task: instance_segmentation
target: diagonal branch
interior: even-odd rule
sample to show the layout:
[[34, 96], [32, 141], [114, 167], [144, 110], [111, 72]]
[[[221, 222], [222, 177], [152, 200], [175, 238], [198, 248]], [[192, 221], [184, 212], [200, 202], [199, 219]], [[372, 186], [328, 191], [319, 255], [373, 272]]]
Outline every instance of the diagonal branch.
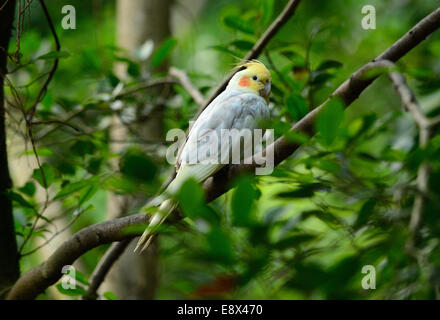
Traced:
[[[393, 85], [395, 90], [400, 97], [404, 108], [410, 113], [419, 129], [419, 145], [421, 149], [426, 149], [428, 145], [431, 134], [432, 128], [437, 122], [437, 118], [428, 118], [423, 112], [416, 98], [406, 82], [405, 78], [401, 73], [394, 71], [395, 64], [388, 60], [378, 60], [370, 64], [370, 69], [379, 68], [391, 68], [391, 70], [387, 70], [388, 76]], [[415, 246], [415, 241], [417, 234], [422, 222], [422, 216], [425, 203], [425, 196], [428, 192], [428, 187], [430, 167], [426, 160], [418, 168], [416, 179], [417, 189], [418, 193], [415, 197], [411, 213], [409, 225], [408, 227], [411, 235], [406, 245], [406, 248], [409, 254], [414, 255], [416, 251]]]
[[[429, 35], [440, 27], [440, 8], [438, 8], [418, 23], [390, 47], [376, 58], [362, 67], [354, 73], [333, 92], [330, 98], [309, 113], [292, 127], [290, 131], [298, 131], [310, 134], [314, 134], [313, 127], [315, 120], [320, 111], [327, 105], [332, 98], [338, 98], [342, 100], [347, 107], [360, 96], [359, 95], [380, 75], [367, 76], [368, 72], [372, 69], [376, 67], [376, 61], [383, 60], [388, 60], [395, 62], [416, 46]], [[239, 174], [254, 171], [257, 165], [254, 163], [247, 165], [230, 165], [205, 182], [204, 187], [208, 196], [208, 200], [212, 200], [224, 193], [230, 188], [230, 181]], [[267, 147], [268, 151], [273, 153], [275, 157], [275, 165], [277, 165], [297, 150], [300, 145], [289, 140], [283, 136]], [[264, 151], [254, 156], [258, 159]]]
[[118, 259], [122, 254], [130, 243], [132, 239], [127, 239], [113, 244], [106, 252], [99, 262], [92, 274], [89, 287], [88, 286], [87, 295], [83, 298], [86, 300], [96, 300], [98, 296], [97, 292], [100, 286], [104, 280], [110, 270], [112, 266]]
[[[89, 250], [103, 244], [132, 238], [141, 231], [128, 234], [124, 231], [127, 227], [136, 226], [147, 223], [149, 217], [143, 214], [138, 214], [122, 218], [111, 220], [85, 228], [61, 245], [47, 261], [24, 274], [15, 284], [9, 294], [8, 299], [33, 299], [60, 278], [62, 267], [71, 263]], [[437, 9], [422, 20], [407, 33], [377, 58], [377, 60], [386, 59], [394, 62], [406, 54], [440, 26], [440, 9]], [[357, 71], [347, 80], [336, 89], [332, 96], [341, 98], [348, 107], [379, 75], [368, 77], [367, 72], [374, 66], [374, 62], [366, 65]], [[255, 165], [238, 165], [227, 167], [205, 183], [204, 187], [208, 200], [213, 200], [228, 190], [231, 181], [237, 174], [255, 169]], [[275, 156], [275, 164], [278, 164], [292, 154], [299, 146], [282, 137], [266, 148], [272, 148]], [[312, 111], [301, 120], [293, 126], [291, 130], [313, 132], [313, 124], [317, 115], [325, 106], [329, 100]]]
[[[264, 33], [257, 42], [250, 50], [242, 60], [251, 60], [257, 58], [262, 52], [271, 39], [272, 39], [285, 23], [292, 17], [295, 12], [297, 7], [301, 0], [290, 0], [278, 17], [274, 21]], [[237, 70], [235, 70], [225, 77], [221, 84], [216, 88], [209, 98], [205, 100], [205, 104], [200, 108], [194, 118], [195, 120], [202, 112], [226, 87], [229, 81]]]
[[[19, 249], [20, 254], [28, 241], [29, 241], [40, 219], [44, 212], [47, 208], [49, 200], [49, 196], [47, 190], [47, 186], [46, 177], [43, 168], [42, 168], [38, 154], [36, 151], [35, 140], [33, 136], [32, 129], [32, 121], [34, 117], [38, 104], [42, 98], [46, 91], [48, 86], [52, 79], [56, 71], [58, 66], [59, 59], [60, 58], [56, 57], [53, 64], [51, 69], [36, 98], [34, 102], [25, 116], [26, 126], [29, 138], [31, 143], [32, 149], [36, 159], [38, 167], [41, 173], [42, 177], [43, 184], [45, 188], [45, 201], [41, 213], [37, 216], [32, 225], [29, 234], [27, 235]], [[40, 3], [45, 16], [48, 23], [55, 42], [56, 47], [56, 51], [60, 51], [61, 47], [58, 36], [57, 36], [54, 25], [46, 6], [44, 0], [40, 0]]]
[[[243, 60], [251, 60], [257, 58], [262, 52], [269, 42], [276, 34], [279, 30], [293, 15], [300, 0], [290, 0], [281, 13], [274, 21], [259, 39], [257, 42], [245, 56]], [[199, 109], [193, 119], [195, 120], [209, 104], [213, 100], [224, 90], [228, 82], [235, 72], [231, 72], [216, 89], [212, 95], [207, 100], [203, 95], [192, 83], [187, 74], [183, 71], [176, 68], [170, 68], [169, 75], [177, 78], [182, 86], [191, 96], [195, 102], [199, 105]], [[164, 184], [162, 190], [173, 180], [176, 174], [175, 169], [173, 172]], [[125, 248], [120, 250], [119, 254], [122, 254]]]
[[79, 257], [88, 251], [100, 245], [134, 238], [136, 235], [128, 231], [127, 228], [145, 225], [148, 221], [149, 217], [143, 214], [134, 215], [115, 219], [87, 227], [78, 232], [65, 242], [43, 263], [25, 273], [15, 284], [9, 295], [9, 299], [33, 299], [51, 285], [55, 283], [62, 275], [61, 271], [64, 265], [70, 265]]
[[[411, 114], [419, 129], [419, 147], [422, 149], [426, 149], [428, 145], [433, 125], [435, 125], [435, 121], [426, 117], [413, 93], [407, 85], [404, 76], [396, 72], [391, 72], [389, 75], [390, 80], [392, 81], [396, 91], [400, 96], [404, 106]], [[417, 191], [411, 213], [409, 225], [409, 230], [411, 235], [406, 245], [407, 252], [412, 255], [416, 252], [415, 243], [418, 231], [422, 223], [422, 217], [425, 204], [425, 196], [428, 192], [428, 186], [430, 169], [429, 162], [425, 160], [421, 164], [418, 169], [416, 179]]]
[[[33, 118], [38, 104], [46, 91], [48, 86], [52, 79], [57, 69], [59, 61], [59, 57], [56, 57], [49, 73], [34, 102], [29, 111], [28, 122], [30, 123]], [[52, 34], [55, 42], [56, 50], [58, 52], [60, 51], [61, 47], [58, 36], [57, 35], [52, 20], [45, 4], [44, 0], [40, 0], [40, 4], [50, 28]]]
[[179, 69], [172, 67], [169, 70], [169, 74], [179, 80], [179, 81], [182, 86], [190, 95], [193, 99], [199, 106], [203, 106], [205, 103], [205, 99], [201, 92], [193, 85], [186, 72], [183, 71]]
[[[290, 0], [286, 5], [280, 14], [273, 22], [263, 34], [252, 48], [248, 52], [243, 59], [245, 61], [254, 59], [258, 57], [262, 52], [271, 39], [272, 39], [285, 23], [292, 17], [295, 12], [297, 7], [301, 0]], [[225, 77], [221, 83], [207, 99], [203, 99], [203, 103], [199, 103], [200, 107], [193, 118], [193, 121], [195, 121], [209, 104], [225, 89], [229, 81], [232, 77], [238, 70], [233, 70], [229, 75]], [[176, 174], [175, 169], [173, 173], [168, 180], [167, 186], [172, 180]], [[197, 102], [196, 97], [190, 93], [195, 101]], [[186, 88], [188, 92], [189, 87]], [[202, 102], [202, 99], [199, 101]]]

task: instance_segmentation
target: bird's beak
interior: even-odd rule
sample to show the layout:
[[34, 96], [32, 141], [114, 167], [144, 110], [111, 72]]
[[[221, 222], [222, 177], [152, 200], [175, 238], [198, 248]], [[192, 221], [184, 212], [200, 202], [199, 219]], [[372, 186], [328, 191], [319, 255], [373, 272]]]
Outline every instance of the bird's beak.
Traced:
[[268, 98], [271, 90], [271, 81], [269, 80], [267, 80], [264, 86], [260, 91], [260, 95], [266, 98]]

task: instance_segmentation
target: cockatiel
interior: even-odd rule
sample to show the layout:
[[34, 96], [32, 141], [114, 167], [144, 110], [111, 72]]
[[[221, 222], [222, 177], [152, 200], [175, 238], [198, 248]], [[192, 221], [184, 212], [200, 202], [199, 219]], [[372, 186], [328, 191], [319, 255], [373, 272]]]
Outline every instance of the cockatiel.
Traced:
[[159, 206], [158, 210], [152, 218], [149, 225], [138, 242], [135, 251], [142, 247], [142, 251], [148, 247], [154, 234], [154, 229], [158, 227], [177, 206], [177, 202], [173, 197], [188, 178], [192, 178], [201, 183], [213, 175], [228, 163], [228, 159], [224, 159], [224, 155], [229, 156], [233, 148], [240, 147], [240, 140], [233, 142], [225, 146], [231, 150], [221, 150], [224, 146], [218, 150], [221, 158], [215, 163], [206, 163], [207, 154], [210, 149], [210, 139], [207, 139], [207, 132], [215, 132], [220, 140], [225, 129], [256, 129], [260, 120], [269, 118], [268, 102], [271, 89], [271, 74], [264, 64], [256, 60], [252, 60], [244, 63], [237, 67], [238, 70], [230, 80], [225, 90], [220, 94], [208, 105], [195, 122], [192, 127], [185, 143], [178, 154], [176, 164], [176, 176], [163, 193], [150, 202], [146, 207]]

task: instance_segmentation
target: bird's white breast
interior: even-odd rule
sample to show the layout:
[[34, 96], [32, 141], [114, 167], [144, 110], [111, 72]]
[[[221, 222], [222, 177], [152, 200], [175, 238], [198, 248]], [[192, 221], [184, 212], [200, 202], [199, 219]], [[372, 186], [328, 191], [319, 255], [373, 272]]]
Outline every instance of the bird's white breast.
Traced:
[[260, 119], [267, 119], [269, 116], [269, 110], [265, 100], [257, 94], [251, 93], [246, 93], [226, 90], [215, 99], [201, 114], [194, 124], [190, 132], [187, 140], [178, 159], [178, 165], [188, 163], [201, 162], [200, 154], [204, 154], [205, 148], [209, 148], [209, 141], [204, 142], [206, 140], [206, 132], [216, 132], [220, 139], [222, 134], [222, 129], [256, 129]]

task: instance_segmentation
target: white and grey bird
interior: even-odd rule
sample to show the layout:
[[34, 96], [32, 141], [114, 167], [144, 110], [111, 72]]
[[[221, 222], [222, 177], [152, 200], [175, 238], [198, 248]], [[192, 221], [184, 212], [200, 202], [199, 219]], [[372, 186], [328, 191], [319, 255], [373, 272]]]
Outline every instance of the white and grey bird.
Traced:
[[[257, 129], [261, 119], [269, 119], [269, 113], [268, 102], [271, 89], [271, 74], [264, 64], [256, 60], [252, 60], [240, 65], [238, 70], [230, 80], [225, 90], [212, 101], [199, 116], [193, 125], [183, 146], [180, 150], [176, 163], [176, 176], [163, 193], [152, 200], [147, 206], [160, 206], [153, 216], [148, 226], [139, 240], [135, 251], [142, 247], [142, 251], [148, 247], [156, 229], [177, 206], [177, 202], [173, 197], [187, 179], [192, 178], [201, 183], [225, 166], [229, 160], [224, 157], [230, 157], [234, 148], [240, 147], [240, 141], [232, 139], [232, 143], [218, 144], [218, 149], [214, 148], [218, 153], [218, 161], [207, 161], [212, 160], [213, 140], [221, 141], [223, 133], [227, 131], [221, 129], [235, 129], [239, 130], [246, 129]], [[212, 139], [212, 133], [217, 135], [218, 139]], [[243, 155], [244, 150], [240, 150]]]

